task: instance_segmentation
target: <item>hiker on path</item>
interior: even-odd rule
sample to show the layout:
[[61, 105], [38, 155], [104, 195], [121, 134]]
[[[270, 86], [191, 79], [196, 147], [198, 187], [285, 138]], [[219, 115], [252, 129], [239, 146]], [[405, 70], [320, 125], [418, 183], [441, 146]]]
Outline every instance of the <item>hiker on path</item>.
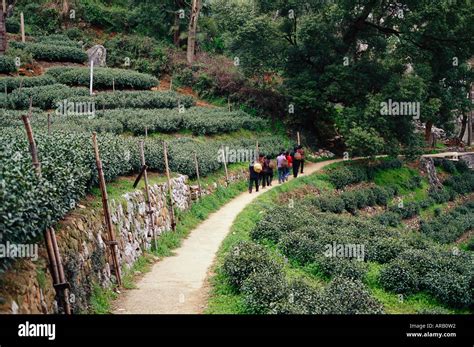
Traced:
[[285, 158], [286, 156], [287, 163], [285, 171], [285, 181], [288, 181], [288, 178], [290, 174], [290, 169], [292, 168], [293, 164], [293, 160], [292, 156], [291, 156], [289, 151], [286, 151], [285, 154]]
[[304, 154], [304, 150], [302, 145], [298, 145], [297, 150], [297, 152], [301, 155], [300, 164], [301, 171], [300, 172], [302, 175], [304, 172], [304, 165], [305, 159]]
[[252, 193], [253, 187], [254, 184], [257, 192], [259, 191], [259, 186], [260, 172], [262, 171], [262, 167], [260, 163], [257, 162], [259, 161], [253, 161], [249, 166], [249, 193]]
[[259, 154], [258, 161], [262, 168], [261, 172], [259, 174], [259, 185], [263, 186], [261, 187], [264, 188], [265, 188], [265, 184], [264, 181], [265, 177], [264, 168], [265, 158], [264, 154]]
[[264, 175], [263, 182], [263, 187], [268, 186], [272, 186], [273, 176], [273, 171], [276, 165], [274, 161], [273, 162], [269, 156], [265, 156], [264, 160], [263, 171]]
[[301, 163], [301, 155], [298, 151], [298, 146], [296, 146], [295, 145], [294, 150], [292, 153], [293, 174], [294, 178], [297, 178], [299, 172], [299, 168]]
[[284, 153], [284, 151], [283, 149], [277, 157], [277, 165], [278, 177], [278, 181], [280, 184], [284, 182], [285, 181], [285, 177], [286, 169], [288, 163], [286, 159], [286, 157]]

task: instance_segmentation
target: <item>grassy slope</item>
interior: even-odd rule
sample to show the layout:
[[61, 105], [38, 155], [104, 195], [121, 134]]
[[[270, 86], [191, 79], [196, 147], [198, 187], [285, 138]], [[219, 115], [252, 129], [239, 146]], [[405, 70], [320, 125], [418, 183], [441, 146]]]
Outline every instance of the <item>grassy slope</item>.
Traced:
[[[245, 307], [243, 303], [243, 297], [235, 292], [227, 283], [225, 277], [219, 270], [223, 263], [225, 256], [236, 243], [242, 240], [250, 240], [249, 234], [261, 217], [266, 207], [271, 206], [277, 195], [302, 187], [308, 184], [323, 189], [333, 189], [327, 179], [327, 175], [318, 172], [310, 176], [306, 176], [278, 187], [260, 196], [239, 214], [232, 227], [232, 232], [226, 238], [220, 248], [214, 268], [215, 275], [211, 278], [212, 289], [206, 313], [213, 314], [246, 314]], [[370, 263], [368, 272], [365, 281], [374, 297], [383, 303], [386, 312], [392, 314], [406, 314], [415, 313], [424, 310], [438, 309], [450, 313], [469, 313], [465, 310], [456, 310], [444, 307], [428, 294], [424, 293], [417, 293], [403, 298], [394, 293], [388, 292], [381, 288], [378, 282], [378, 275], [382, 265], [375, 263]], [[417, 174], [415, 170], [404, 168], [386, 171], [378, 174], [374, 180], [378, 185], [388, 185], [393, 184], [402, 185], [410, 179], [413, 175]], [[302, 278], [316, 286], [324, 285], [327, 279], [309, 274], [310, 270], [299, 267], [291, 263], [285, 265], [286, 275], [290, 277], [296, 276]], [[410, 201], [417, 201], [426, 197], [428, 185], [424, 180], [422, 186], [414, 191], [401, 190], [402, 195], [409, 195]], [[275, 247], [269, 245], [269, 249], [273, 254], [277, 253]], [[332, 167], [339, 164], [333, 164]]]

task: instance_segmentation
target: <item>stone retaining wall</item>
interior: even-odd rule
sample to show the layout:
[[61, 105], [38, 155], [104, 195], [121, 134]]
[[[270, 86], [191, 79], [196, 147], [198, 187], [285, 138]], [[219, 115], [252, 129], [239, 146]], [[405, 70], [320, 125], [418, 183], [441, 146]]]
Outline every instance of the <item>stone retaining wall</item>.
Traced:
[[[108, 287], [115, 281], [115, 275], [112, 270], [110, 248], [106, 246], [107, 234], [101, 205], [90, 208], [78, 208], [70, 213], [56, 227], [57, 238], [66, 276], [71, 286], [71, 301], [74, 313], [88, 312], [90, 299], [95, 286]], [[150, 186], [150, 199], [153, 212], [152, 217], [148, 216], [143, 189], [125, 194], [120, 200], [110, 200], [111, 216], [118, 243], [120, 265], [122, 269], [129, 269], [142, 254], [151, 247], [154, 231], [157, 236], [171, 229], [170, 215], [166, 200], [168, 193], [168, 184]], [[11, 270], [4, 274], [0, 280], [0, 313], [57, 313], [62, 311], [55, 298], [55, 293], [46, 260], [46, 254], [41, 241], [39, 247], [39, 261], [19, 260]], [[191, 191], [185, 175], [172, 179], [173, 197], [177, 209], [185, 210], [191, 205]]]

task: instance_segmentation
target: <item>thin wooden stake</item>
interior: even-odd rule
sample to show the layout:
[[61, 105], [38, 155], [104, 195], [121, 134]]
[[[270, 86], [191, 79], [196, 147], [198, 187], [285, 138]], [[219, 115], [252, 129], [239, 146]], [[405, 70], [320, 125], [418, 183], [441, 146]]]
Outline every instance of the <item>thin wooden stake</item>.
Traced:
[[115, 78], [113, 78], [112, 82], [113, 92], [115, 92]]
[[[62, 298], [64, 310], [66, 314], [71, 314], [71, 308], [69, 302], [69, 284], [66, 282], [63, 269], [55, 234], [54, 229], [50, 228], [46, 228], [44, 231], [44, 235], [53, 281], [53, 285], [59, 298]], [[29, 115], [22, 115], [22, 119], [25, 127], [29, 144], [30, 153], [32, 157], [32, 160], [36, 175], [41, 178], [41, 165], [38, 159], [38, 152], [31, 125], [29, 118]], [[29, 113], [31, 116], [31, 109], [32, 99], [30, 96], [30, 108]]]
[[140, 149], [140, 153], [141, 163], [144, 168], [145, 166], [144, 174], [143, 174], [145, 186], [145, 201], [148, 209], [147, 214], [149, 215], [150, 225], [152, 229], [152, 237], [155, 249], [156, 251], [157, 247], [157, 242], [154, 223], [153, 212], [150, 199], [150, 193], [149, 189], [147, 173], [145, 157], [144, 150], [144, 142], [142, 139], [139, 143]]
[[108, 204], [108, 198], [101, 160], [97, 141], [97, 136], [96, 132], [93, 132], [92, 136], [94, 152], [95, 152], [96, 164], [98, 172], [100, 189], [101, 191], [103, 208], [109, 239], [106, 243], [108, 244], [111, 250], [112, 254], [112, 258], [114, 265], [118, 286], [122, 286], [121, 272], [116, 248], [117, 244], [117, 240], [116, 242]]
[[227, 157], [226, 155], [224, 146], [220, 147], [222, 148], [223, 158], [224, 156], [223, 161], [225, 172], [225, 177], [226, 185], [230, 184], [229, 183], [229, 178], [227, 166]]
[[170, 78], [170, 83], [169, 90], [171, 91], [172, 90], [173, 80], [172, 75]]
[[171, 223], [173, 232], [176, 228], [175, 218], [174, 213], [174, 201], [172, 191], [171, 181], [169, 168], [168, 157], [167, 149], [167, 145], [165, 141], [163, 141], [163, 148], [164, 154], [165, 166], [167, 178], [169, 194], [170, 198], [171, 212], [170, 214], [171, 218]]
[[93, 93], [93, 76], [94, 66], [94, 62], [92, 59], [90, 62], [90, 94], [92, 97]]
[[257, 140], [256, 142], [256, 158], [257, 162], [259, 158], [259, 144]]
[[51, 133], [51, 113], [48, 113], [47, 118], [47, 125], [48, 135], [52, 134]]
[[20, 19], [21, 33], [22, 41], [24, 44], [26, 40], [25, 35], [24, 19], [24, 15], [22, 11], [20, 14]]
[[297, 144], [300, 145], [301, 145], [300, 137], [300, 133], [298, 130], [297, 135]]
[[148, 128], [149, 127], [145, 126], [145, 138], [147, 138], [148, 134]]
[[200, 179], [199, 166], [197, 158], [197, 155], [195, 151], [194, 154], [194, 158], [196, 174], [197, 178], [198, 186], [198, 198], [201, 199], [201, 184]]
[[2, 0], [2, 7], [4, 15], [6, 16], [6, 10], [7, 12], [6, 4], [6, 0]]

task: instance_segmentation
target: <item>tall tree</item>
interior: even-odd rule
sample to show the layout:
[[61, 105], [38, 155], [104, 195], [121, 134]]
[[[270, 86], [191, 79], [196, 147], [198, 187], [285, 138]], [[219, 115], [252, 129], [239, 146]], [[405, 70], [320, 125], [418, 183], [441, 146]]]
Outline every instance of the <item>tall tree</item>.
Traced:
[[6, 13], [4, 13], [3, 8], [2, 9], [0, 5], [0, 54], [4, 54], [7, 48], [7, 43], [6, 26], [5, 21], [6, 17]]
[[190, 18], [188, 30], [187, 53], [187, 61], [190, 65], [193, 63], [195, 58], [196, 38], [197, 27], [199, 15], [201, 8], [201, 0], [193, 0], [192, 5]]

